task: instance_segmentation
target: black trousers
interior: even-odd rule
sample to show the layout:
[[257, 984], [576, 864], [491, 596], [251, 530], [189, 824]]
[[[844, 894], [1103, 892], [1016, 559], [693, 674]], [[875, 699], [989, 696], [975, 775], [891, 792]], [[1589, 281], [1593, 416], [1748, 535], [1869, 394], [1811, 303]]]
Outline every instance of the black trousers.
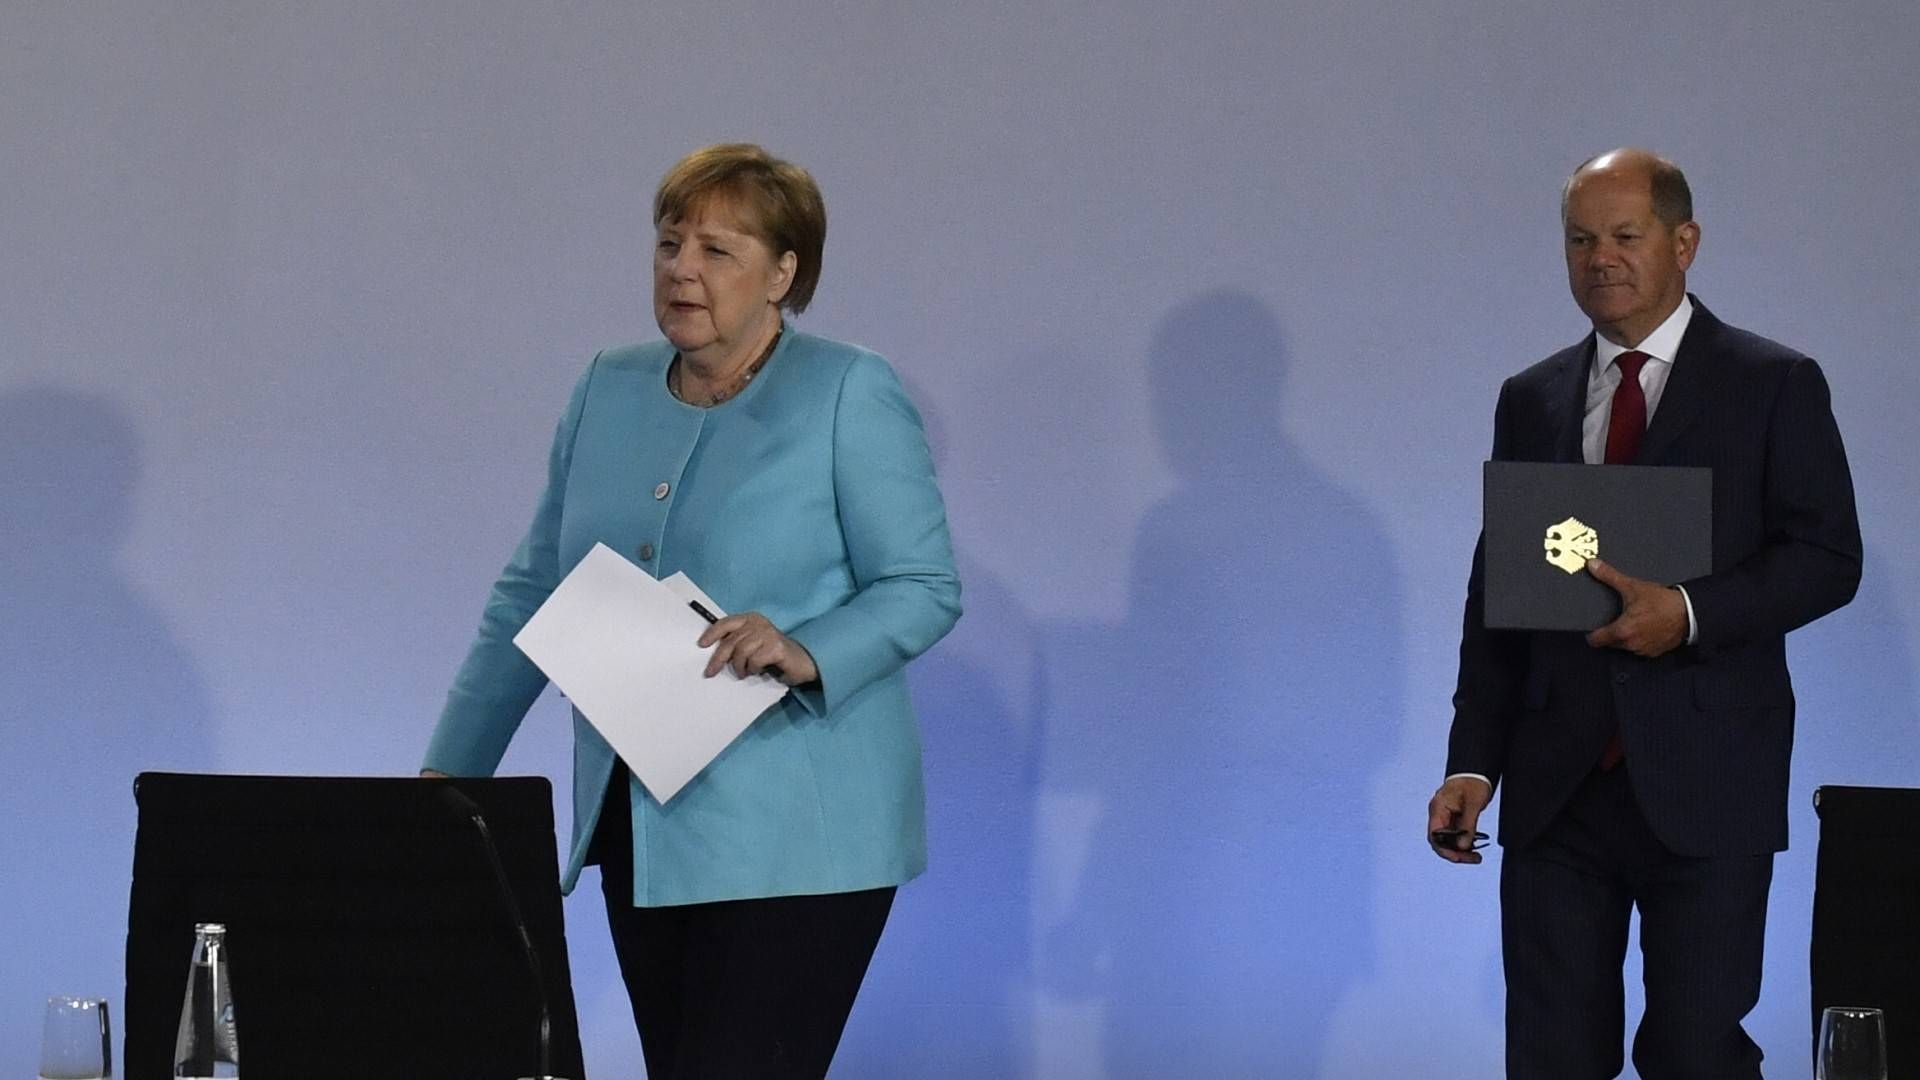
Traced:
[[1503, 950], [1507, 988], [1507, 1076], [1543, 1080], [1602, 1080], [1621, 1072], [1624, 1023], [1622, 971], [1633, 907], [1640, 911], [1646, 1010], [1633, 1042], [1632, 1058], [1643, 1079], [1759, 1080], [1761, 1052], [1740, 1023], [1758, 1000], [1772, 854], [1693, 859], [1671, 853], [1654, 837], [1634, 799], [1626, 767], [1591, 774], [1538, 840], [1504, 855], [1501, 880]]
[[815, 1080], [825, 1077], [897, 891], [892, 887], [847, 893], [775, 897], [660, 907], [633, 907], [631, 823], [626, 769], [618, 767], [592, 843], [590, 861], [599, 861], [612, 939], [631, 1003], [650, 1080]]

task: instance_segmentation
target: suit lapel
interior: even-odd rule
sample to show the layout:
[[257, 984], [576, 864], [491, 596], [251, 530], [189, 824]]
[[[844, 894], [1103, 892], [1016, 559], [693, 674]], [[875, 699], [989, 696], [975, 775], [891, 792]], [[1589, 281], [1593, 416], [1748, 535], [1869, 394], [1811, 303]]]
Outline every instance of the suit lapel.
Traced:
[[1672, 368], [1658, 405], [1634, 459], [1634, 464], [1657, 464], [1675, 440], [1697, 417], [1707, 397], [1714, 373], [1717, 333], [1720, 323], [1695, 298], [1693, 314], [1674, 357]]
[[1549, 429], [1554, 432], [1553, 462], [1578, 464], [1584, 461], [1582, 441], [1588, 379], [1594, 349], [1593, 337], [1590, 333], [1584, 342], [1564, 351], [1548, 400], [1553, 411]]

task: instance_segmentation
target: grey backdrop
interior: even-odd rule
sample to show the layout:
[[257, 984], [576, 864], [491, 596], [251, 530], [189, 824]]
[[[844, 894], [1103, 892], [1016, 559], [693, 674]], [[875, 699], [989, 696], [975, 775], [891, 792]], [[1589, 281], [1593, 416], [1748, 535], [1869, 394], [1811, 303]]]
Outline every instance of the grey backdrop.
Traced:
[[[1801, 708], [1792, 847], [1775, 877], [1766, 994], [1750, 1022], [1778, 1075], [1804, 1075], [1814, 785], [1917, 781], [1913, 431], [1920, 10], [1907, 3], [1613, 3], [1575, 14], [1510, 3], [847, 3], [261, 4], [8, 1], [0, 19], [0, 770], [0, 1073], [29, 1075], [44, 995], [118, 992], [136, 770], [389, 774], [412, 770], [489, 584], [532, 510], [551, 426], [580, 367], [601, 346], [649, 337], [647, 200], [662, 169], [697, 144], [751, 138], [815, 171], [833, 213], [823, 287], [801, 325], [891, 356], [928, 414], [965, 579], [968, 617], [913, 673], [927, 746], [934, 868], [902, 893], [836, 1070], [845, 1077], [1459, 1077], [1498, 1069], [1501, 1011], [1493, 866], [1452, 868], [1423, 849], [1422, 809], [1441, 768], [1460, 604], [1498, 381], [1583, 332], [1559, 267], [1556, 186], [1582, 156], [1629, 141], [1674, 154], [1693, 177], [1705, 241], [1691, 283], [1720, 316], [1806, 349], [1826, 363], [1856, 472], [1869, 561], [1859, 601], [1792, 641]], [[639, 1058], [591, 878], [568, 908], [587, 1059], [594, 1076], [638, 1074]], [[536, 706], [504, 770], [566, 776], [568, 725], [554, 700]]]

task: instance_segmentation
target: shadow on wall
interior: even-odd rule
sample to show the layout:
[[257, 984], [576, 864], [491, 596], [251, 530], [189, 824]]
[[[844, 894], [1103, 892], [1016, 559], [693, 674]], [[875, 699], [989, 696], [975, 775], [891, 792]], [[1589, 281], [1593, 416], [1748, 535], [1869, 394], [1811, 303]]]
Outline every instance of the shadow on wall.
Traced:
[[5, 702], [0, 728], [0, 821], [0, 861], [7, 883], [0, 906], [10, 937], [0, 977], [0, 1073], [32, 1076], [44, 999], [54, 993], [119, 997], [124, 981], [124, 947], [134, 825], [131, 779], [143, 769], [206, 769], [210, 763], [209, 704], [200, 676], [153, 607], [126, 580], [115, 561], [129, 534], [140, 469], [139, 445], [131, 420], [117, 405], [98, 395], [47, 384], [0, 390], [0, 545], [9, 563], [0, 580], [0, 680]]
[[1147, 512], [1134, 540], [1128, 609], [1122, 625], [1064, 625], [1049, 631], [1043, 773], [1047, 799], [1086, 806], [1081, 831], [1053, 830], [1041, 840], [1041, 859], [1056, 867], [1083, 866], [1041, 928], [1040, 972], [1046, 996], [1089, 1012], [1102, 1065], [1085, 1073], [1112, 1078], [1317, 1076], [1324, 1070], [1325, 1033], [1344, 996], [1366, 977], [1374, 952], [1373, 877], [1376, 854], [1368, 825], [1371, 783], [1397, 737], [1404, 681], [1400, 588], [1389, 538], [1361, 501], [1319, 471], [1278, 424], [1286, 364], [1279, 322], [1259, 298], [1220, 290], [1176, 306], [1156, 328], [1149, 362], [1156, 433], [1178, 488]]
[[[907, 668], [923, 742], [927, 795], [929, 871], [901, 890], [836, 1061], [836, 1075], [941, 1078], [1016, 1078], [1030, 1075], [1032, 986], [1031, 901], [1032, 849], [1036, 799], [1038, 647], [1033, 620], [1004, 581], [967, 556], [964, 535], [955, 538], [965, 614], [951, 634]], [[924, 393], [910, 383], [909, 394], [919, 406], [938, 468], [946, 465], [946, 429]]]

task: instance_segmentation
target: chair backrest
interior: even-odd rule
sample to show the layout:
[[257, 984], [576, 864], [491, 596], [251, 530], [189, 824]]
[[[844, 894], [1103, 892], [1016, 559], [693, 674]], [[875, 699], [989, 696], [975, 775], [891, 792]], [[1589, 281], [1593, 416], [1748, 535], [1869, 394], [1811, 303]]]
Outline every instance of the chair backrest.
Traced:
[[539, 1073], [539, 1009], [528, 964], [477, 829], [436, 787], [451, 784], [483, 810], [541, 961], [552, 1017], [553, 1070], [560, 1076], [583, 1077], [560, 899], [550, 786], [545, 779], [457, 780], [221, 776], [146, 773], [134, 785], [139, 815], [128, 924], [123, 1075], [128, 1080], [169, 1080], [196, 922], [226, 923], [239, 1048], [246, 1075], [279, 1078], [390, 1077], [507, 1080]]
[[1920, 790], [1825, 786], [1815, 792], [1815, 806], [1821, 821], [1810, 952], [1813, 1038], [1817, 1041], [1822, 1011], [1831, 1005], [1880, 1007], [1886, 1014], [1890, 1078], [1920, 1078]]

